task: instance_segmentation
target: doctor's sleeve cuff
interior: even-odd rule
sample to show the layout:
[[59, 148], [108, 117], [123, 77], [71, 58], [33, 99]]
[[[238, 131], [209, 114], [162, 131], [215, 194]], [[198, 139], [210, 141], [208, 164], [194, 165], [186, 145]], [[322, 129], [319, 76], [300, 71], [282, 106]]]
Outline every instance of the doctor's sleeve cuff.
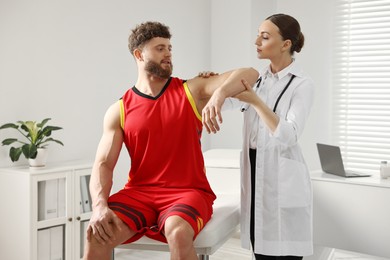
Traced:
[[280, 119], [279, 123], [277, 127], [274, 132], [270, 132], [270, 137], [276, 138], [280, 143], [287, 145], [292, 145], [297, 143], [297, 132], [292, 123]]

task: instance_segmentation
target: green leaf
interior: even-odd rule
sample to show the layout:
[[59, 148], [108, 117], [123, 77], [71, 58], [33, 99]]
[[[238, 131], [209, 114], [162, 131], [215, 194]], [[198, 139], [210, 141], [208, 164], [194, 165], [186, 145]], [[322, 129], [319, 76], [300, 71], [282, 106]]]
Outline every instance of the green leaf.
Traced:
[[52, 131], [63, 129], [61, 127], [51, 126], [47, 126], [41, 131], [40, 132], [38, 138], [38, 139], [42, 136], [50, 136]]
[[0, 129], [11, 128], [19, 129], [18, 128], [19, 126], [15, 124], [11, 123], [6, 123], [8, 124], [5, 124], [1, 126], [0, 125]]
[[2, 142], [2, 145], [9, 145], [13, 143], [19, 141], [15, 138], [7, 138], [6, 140], [5, 138]]
[[40, 123], [38, 125], [39, 128], [43, 128], [44, 125], [50, 120], [51, 120], [51, 118], [47, 118], [45, 119]]
[[17, 148], [11, 147], [9, 154], [10, 157], [12, 162], [18, 161], [18, 158], [19, 160], [21, 153], [22, 155], [22, 147]]
[[50, 140], [54, 142], [55, 142], [63, 146], [65, 145], [60, 141], [55, 139]]
[[22, 123], [22, 129], [29, 133], [28, 135], [30, 139], [32, 144], [35, 144], [37, 141], [38, 133], [40, 129], [35, 121], [27, 121]]
[[44, 139], [46, 140], [40, 143], [41, 144], [51, 141], [55, 142], [63, 146], [65, 145], [60, 141], [52, 138], [46, 138], [48, 139]]
[[26, 144], [22, 146], [22, 151], [24, 155], [27, 159], [31, 158], [32, 159], [36, 158], [37, 152], [37, 148], [35, 144]]

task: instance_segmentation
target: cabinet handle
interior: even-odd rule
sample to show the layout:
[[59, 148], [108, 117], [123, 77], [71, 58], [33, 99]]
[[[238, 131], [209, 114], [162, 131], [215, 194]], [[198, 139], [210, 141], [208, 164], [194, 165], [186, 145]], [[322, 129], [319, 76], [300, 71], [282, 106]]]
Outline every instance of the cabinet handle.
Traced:
[[68, 217], [68, 221], [71, 222], [73, 222], [71, 221], [73, 220], [71, 216], [69, 219]]
[[79, 221], [80, 221], [81, 217], [79, 215], [76, 219]]

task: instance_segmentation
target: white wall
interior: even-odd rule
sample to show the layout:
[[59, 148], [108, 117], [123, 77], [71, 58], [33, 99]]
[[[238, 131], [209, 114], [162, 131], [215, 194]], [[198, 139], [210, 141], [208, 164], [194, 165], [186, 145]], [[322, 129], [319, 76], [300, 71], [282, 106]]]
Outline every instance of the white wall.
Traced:
[[[317, 84], [317, 97], [312, 114], [301, 142], [310, 167], [315, 169], [318, 165], [314, 142], [328, 139], [329, 111], [329, 2], [317, 0], [276, 1], [260, 0], [155, 0], [133, 1], [124, 0], [108, 1], [103, 0], [65, 1], [37, 0], [0, 0], [0, 124], [22, 120], [40, 120], [46, 117], [52, 117], [51, 124], [62, 126], [65, 130], [54, 132], [54, 136], [65, 143], [64, 147], [51, 143], [49, 158], [50, 162], [78, 159], [93, 159], [101, 133], [103, 115], [107, 107], [121, 96], [136, 80], [136, 66], [127, 49], [127, 38], [130, 30], [134, 25], [147, 20], [158, 20], [169, 25], [173, 34], [174, 75], [189, 78], [204, 70], [223, 71], [244, 66], [252, 66], [259, 69], [266, 64], [256, 59], [254, 43], [259, 24], [269, 15], [276, 12], [290, 13], [299, 20], [306, 37], [306, 45], [298, 59]], [[223, 147], [241, 148], [241, 113], [234, 111], [225, 114], [223, 129], [218, 135], [209, 136], [204, 132], [203, 143], [204, 150]], [[8, 159], [8, 147], [0, 147], [0, 167], [15, 165]], [[126, 172], [129, 165], [125, 155], [120, 158], [118, 171]], [[0, 140], [8, 136], [10, 132], [1, 130]], [[17, 164], [27, 164], [24, 159]]]

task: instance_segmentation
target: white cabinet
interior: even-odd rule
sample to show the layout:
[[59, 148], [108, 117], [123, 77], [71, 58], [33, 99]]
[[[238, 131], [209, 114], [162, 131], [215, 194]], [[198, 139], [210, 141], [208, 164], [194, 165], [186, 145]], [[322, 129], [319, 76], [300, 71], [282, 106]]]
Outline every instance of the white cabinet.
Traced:
[[92, 164], [81, 162], [67, 162], [35, 169], [23, 167], [0, 168], [0, 207], [1, 211], [0, 218], [0, 259], [25, 260], [68, 260], [81, 259], [83, 253], [84, 233], [91, 215], [90, 201], [88, 187]]
[[354, 178], [346, 178], [325, 173], [320, 170], [310, 172], [313, 186], [313, 234], [314, 244], [330, 248], [334, 248], [376, 256], [383, 257], [379, 259], [390, 259], [390, 248], [389, 244], [390, 238], [390, 180], [386, 179], [381, 179], [377, 174], [370, 177]]

